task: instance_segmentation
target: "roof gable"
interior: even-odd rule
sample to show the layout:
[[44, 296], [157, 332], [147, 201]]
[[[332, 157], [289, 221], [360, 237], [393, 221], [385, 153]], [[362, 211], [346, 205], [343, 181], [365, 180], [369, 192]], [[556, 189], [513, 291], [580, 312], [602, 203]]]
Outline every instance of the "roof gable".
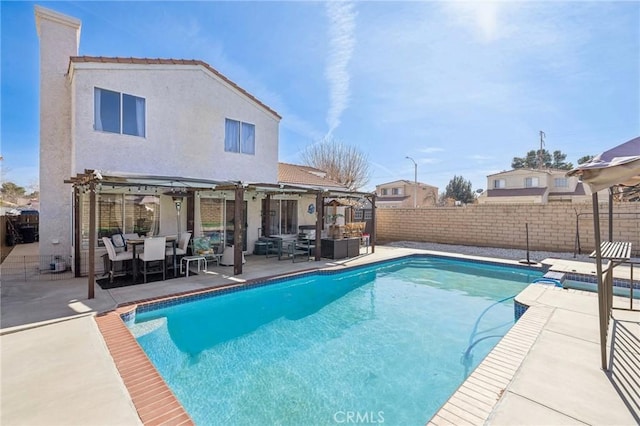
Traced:
[[74, 56], [70, 58], [69, 68], [76, 63], [94, 63], [117, 64], [159, 65], [169, 65], [182, 66], [187, 65], [194, 66], [200, 66], [213, 75], [236, 90], [267, 111], [278, 119], [282, 118], [279, 114], [242, 88], [205, 62], [200, 60], [171, 59], [149, 58], [118, 57]]
[[278, 182], [284, 183], [313, 186], [317, 187], [328, 188], [347, 189], [346, 186], [326, 177], [326, 172], [313, 167], [302, 165], [298, 165], [286, 163], [278, 163]]

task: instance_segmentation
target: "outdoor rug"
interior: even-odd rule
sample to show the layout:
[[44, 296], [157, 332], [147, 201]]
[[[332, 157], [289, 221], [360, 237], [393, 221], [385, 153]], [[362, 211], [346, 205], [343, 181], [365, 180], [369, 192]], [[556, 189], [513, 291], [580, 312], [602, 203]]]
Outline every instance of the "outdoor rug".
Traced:
[[[139, 276], [135, 284], [134, 283], [131, 275], [120, 276], [114, 277], [113, 283], [109, 282], [109, 277], [108, 275], [103, 278], [96, 279], [96, 283], [104, 290], [129, 286], [140, 284], [144, 284], [143, 280], [144, 280], [143, 276]], [[150, 274], [147, 278], [147, 283], [162, 281], [162, 274]], [[173, 272], [168, 272], [166, 275], [166, 280], [174, 279]], [[196, 272], [190, 271], [188, 276], [198, 275]], [[184, 277], [184, 275], [178, 275], [176, 278]]]

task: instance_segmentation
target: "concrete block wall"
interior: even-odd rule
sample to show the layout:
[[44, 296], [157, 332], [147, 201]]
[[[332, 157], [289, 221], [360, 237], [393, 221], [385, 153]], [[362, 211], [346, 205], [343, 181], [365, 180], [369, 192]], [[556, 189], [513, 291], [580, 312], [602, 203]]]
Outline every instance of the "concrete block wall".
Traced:
[[[526, 237], [525, 224], [529, 223], [529, 249], [562, 252], [573, 252], [576, 246], [576, 234], [579, 234], [579, 240], [582, 253], [590, 253], [594, 248], [594, 233], [592, 204], [563, 204], [515, 204], [493, 205], [471, 205], [463, 207], [440, 207], [416, 209], [411, 208], [397, 209], [376, 209], [378, 243], [397, 241], [411, 241], [522, 249], [526, 249]], [[618, 241], [629, 241], [633, 243], [633, 251], [636, 256], [640, 253], [640, 203], [620, 203], [614, 205], [613, 227], [613, 240]], [[603, 203], [600, 207], [601, 225], [601, 233], [603, 240], [608, 239], [608, 205]]]

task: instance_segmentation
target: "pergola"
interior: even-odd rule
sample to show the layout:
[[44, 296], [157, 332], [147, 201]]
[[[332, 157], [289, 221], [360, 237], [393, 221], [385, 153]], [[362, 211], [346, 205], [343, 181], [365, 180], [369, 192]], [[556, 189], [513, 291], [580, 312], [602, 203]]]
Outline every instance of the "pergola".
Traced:
[[[332, 188], [313, 187], [304, 185], [264, 183], [252, 183], [237, 181], [223, 181], [184, 177], [160, 176], [113, 172], [88, 169], [64, 182], [73, 186], [74, 194], [74, 228], [73, 232], [75, 268], [76, 276], [80, 276], [81, 236], [80, 222], [81, 224], [80, 195], [87, 191], [89, 195], [89, 227], [88, 276], [88, 298], [95, 298], [95, 248], [97, 243], [96, 220], [96, 193], [105, 187], [129, 189], [135, 187], [153, 188], [162, 191], [162, 194], [172, 196], [175, 200], [194, 199], [194, 194], [200, 191], [233, 191], [237, 200], [243, 200], [245, 192], [250, 191], [264, 194], [268, 202], [272, 196], [283, 194], [314, 195], [316, 199], [315, 204], [316, 219], [315, 228], [317, 237], [321, 235], [324, 219], [324, 198], [358, 199], [365, 198], [371, 203], [373, 224], [370, 239], [372, 253], [375, 252], [375, 193], [351, 191]], [[244, 238], [244, 226], [238, 226], [234, 232], [234, 275], [239, 275], [243, 273], [242, 258], [242, 242]], [[187, 212], [187, 228], [194, 228], [194, 202], [189, 202]], [[236, 202], [234, 217], [244, 217], [244, 203]], [[315, 260], [319, 262], [321, 254], [321, 238], [316, 238]]]
[[[604, 371], [608, 370], [607, 357], [607, 336], [612, 307], [613, 279], [613, 267], [629, 258], [631, 250], [631, 244], [622, 242], [612, 242], [613, 192], [633, 192], [637, 194], [640, 189], [640, 136], [600, 154], [588, 162], [580, 165], [567, 173], [568, 176], [576, 175], [581, 177], [582, 181], [590, 186], [592, 193], [593, 214], [594, 220], [595, 256], [598, 282], [599, 322], [600, 332], [601, 366]], [[598, 191], [602, 190], [609, 188], [609, 241], [601, 242], [598, 196]], [[608, 260], [608, 264], [603, 268], [603, 259]]]

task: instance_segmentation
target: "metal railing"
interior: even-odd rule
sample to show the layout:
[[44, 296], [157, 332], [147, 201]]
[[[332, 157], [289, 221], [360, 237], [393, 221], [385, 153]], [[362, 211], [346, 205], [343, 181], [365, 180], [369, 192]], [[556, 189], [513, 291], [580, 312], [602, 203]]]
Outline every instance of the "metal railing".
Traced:
[[36, 255], [31, 255], [21, 256], [11, 255], [4, 260], [0, 266], [0, 279], [4, 282], [10, 282], [49, 281], [70, 279], [74, 277], [71, 267], [71, 256], [53, 255], [42, 256]]

